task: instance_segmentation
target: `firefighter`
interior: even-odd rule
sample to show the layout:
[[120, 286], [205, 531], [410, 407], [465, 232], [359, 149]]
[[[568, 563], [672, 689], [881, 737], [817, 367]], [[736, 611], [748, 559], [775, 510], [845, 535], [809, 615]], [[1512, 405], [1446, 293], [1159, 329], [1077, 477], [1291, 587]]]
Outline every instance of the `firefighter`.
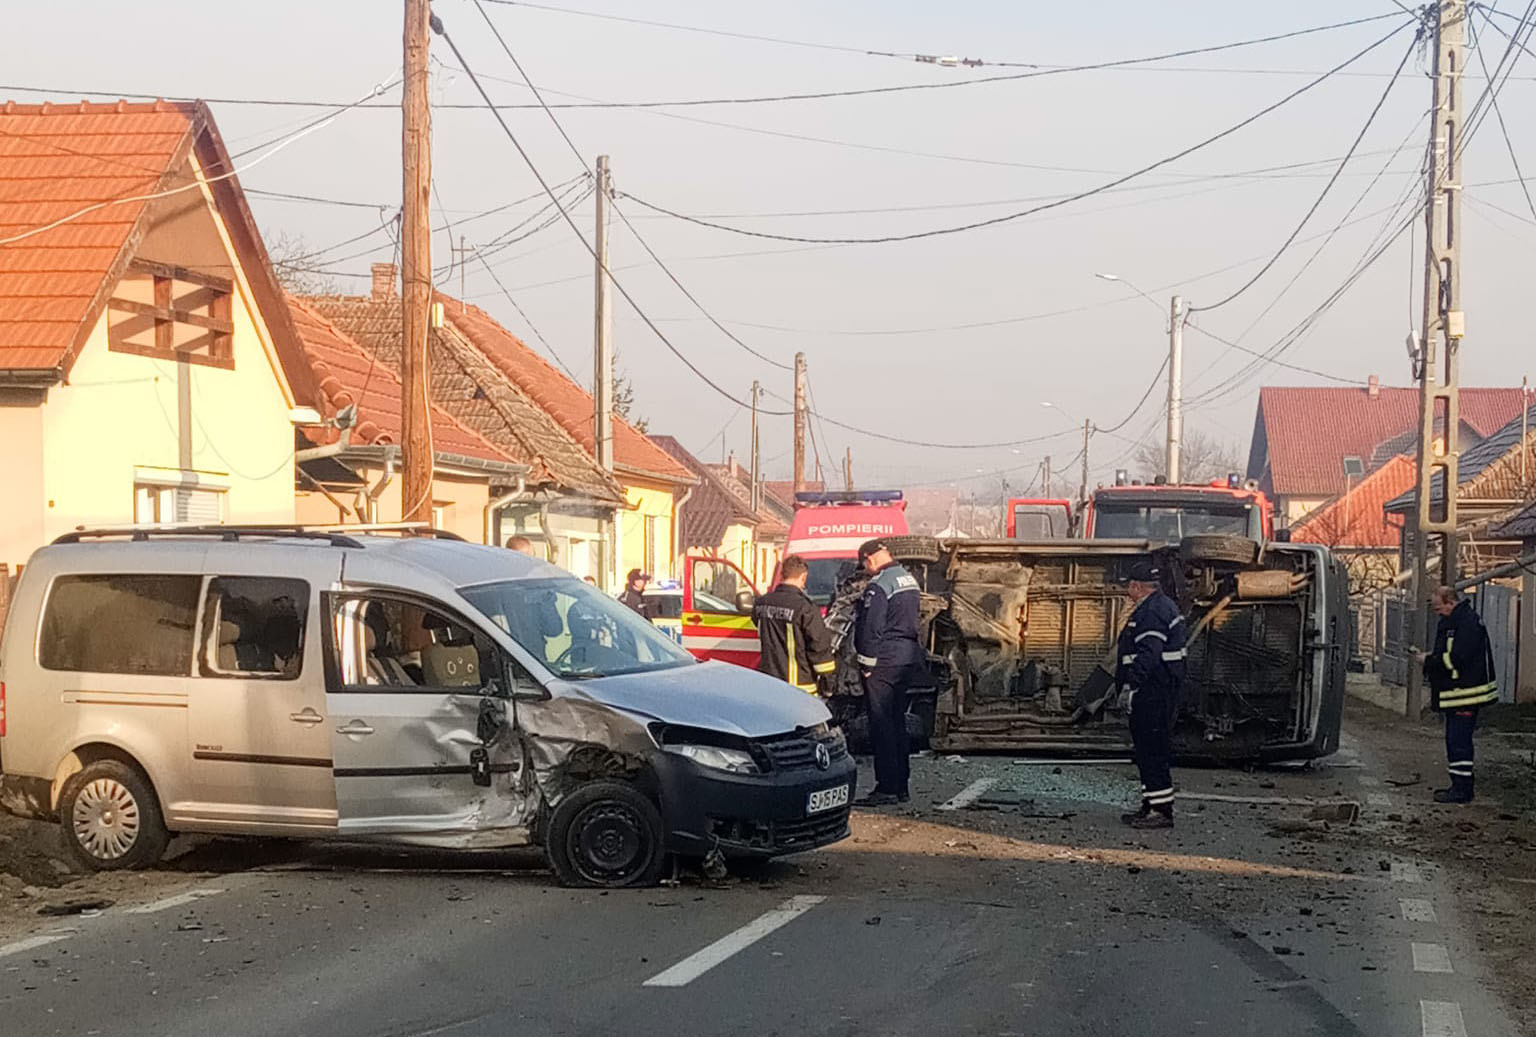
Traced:
[[859, 562], [871, 576], [858, 608], [855, 630], [855, 649], [864, 684], [876, 782], [874, 790], [858, 802], [864, 806], [882, 806], [909, 801], [909, 746], [906, 725], [907, 690], [923, 677], [926, 655], [919, 641], [920, 590], [916, 579], [895, 561], [887, 545], [878, 539], [865, 542], [859, 549]]
[[1137, 829], [1172, 828], [1174, 821], [1174, 791], [1171, 773], [1172, 739], [1185, 673], [1185, 625], [1176, 603], [1162, 590], [1160, 569], [1150, 562], [1138, 562], [1131, 569], [1128, 593], [1135, 606], [1119, 637], [1117, 683], [1125, 694], [1134, 749], [1141, 785], [1140, 810], [1122, 815], [1122, 821]]
[[805, 593], [809, 569], [804, 559], [797, 555], [789, 555], [781, 562], [779, 584], [755, 603], [753, 614], [762, 646], [758, 669], [813, 695], [817, 693], [819, 681], [835, 672], [831, 636], [818, 606]]
[[1432, 707], [1443, 714], [1450, 786], [1433, 792], [1434, 802], [1446, 804], [1467, 804], [1474, 799], [1474, 756], [1473, 735], [1480, 707], [1497, 702], [1498, 692], [1490, 639], [1482, 622], [1470, 603], [1449, 586], [1439, 586], [1432, 597], [1432, 607], [1439, 617], [1432, 652], [1416, 653], [1432, 691]]

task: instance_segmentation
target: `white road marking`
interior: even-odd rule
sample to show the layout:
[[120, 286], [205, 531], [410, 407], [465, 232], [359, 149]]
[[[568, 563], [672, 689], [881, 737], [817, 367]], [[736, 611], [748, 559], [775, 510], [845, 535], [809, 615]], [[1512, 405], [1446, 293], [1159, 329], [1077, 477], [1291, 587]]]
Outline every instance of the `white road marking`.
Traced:
[[969, 785], [945, 803], [939, 805], [936, 809], [943, 811], [951, 811], [963, 808], [975, 802], [986, 792], [997, 784], [998, 778], [981, 778]]
[[1448, 974], [1453, 972], [1448, 952], [1444, 945], [1413, 942], [1412, 947], [1413, 964], [1415, 972]]
[[642, 985], [649, 987], [681, 987], [773, 932], [828, 898], [817, 895], [800, 895], [792, 897], [779, 906], [647, 980]]
[[196, 889], [190, 891], [145, 904], [126, 909], [124, 913], [135, 914], [150, 914], [165, 910], [190, 904], [203, 899], [223, 893], [225, 889]]
[[1459, 1003], [1428, 1001], [1420, 1000], [1423, 1037], [1467, 1037], [1467, 1032]]
[[1413, 922], [1434, 924], [1438, 919], [1433, 905], [1429, 900], [1410, 898], [1404, 898], [1399, 901], [1403, 918], [1408, 921]]
[[73, 933], [52, 933], [37, 935], [7, 944], [0, 945], [0, 958], [30, 950], [67, 939]]
[[1369, 788], [1380, 787], [1380, 780], [1373, 776], [1365, 775], [1359, 777], [1358, 781], [1361, 786]]
[[1392, 799], [1389, 794], [1376, 792], [1378, 793], [1368, 793], [1366, 798], [1368, 804], [1374, 807], [1385, 808], [1389, 808], [1394, 805]]
[[1390, 867], [1390, 877], [1392, 881], [1410, 883], [1420, 883], [1424, 881], [1422, 876], [1415, 864], [1411, 862], [1392, 861]]

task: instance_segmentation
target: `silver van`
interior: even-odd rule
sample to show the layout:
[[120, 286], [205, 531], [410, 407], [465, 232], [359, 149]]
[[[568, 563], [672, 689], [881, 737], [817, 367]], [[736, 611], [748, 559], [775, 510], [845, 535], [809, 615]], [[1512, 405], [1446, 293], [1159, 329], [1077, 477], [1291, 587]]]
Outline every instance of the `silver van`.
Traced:
[[18, 584], [0, 644], [0, 804], [15, 814], [60, 821], [71, 851], [89, 868], [108, 869], [151, 866], [177, 832], [381, 840], [457, 848], [542, 845], [560, 881], [612, 887], [654, 883], [672, 856], [774, 856], [823, 846], [846, 837], [856, 768], [824, 705], [777, 680], [731, 665], [701, 662], [600, 590], [527, 555], [436, 536], [382, 536], [295, 529], [213, 527], [202, 529], [79, 532], [36, 551]]

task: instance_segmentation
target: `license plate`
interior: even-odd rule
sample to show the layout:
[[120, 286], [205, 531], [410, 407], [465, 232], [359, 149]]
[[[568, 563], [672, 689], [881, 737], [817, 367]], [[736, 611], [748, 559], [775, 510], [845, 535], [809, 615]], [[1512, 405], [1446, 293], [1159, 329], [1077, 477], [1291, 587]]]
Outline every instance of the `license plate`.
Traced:
[[807, 814], [816, 814], [844, 806], [848, 803], [851, 789], [849, 784], [810, 793], [807, 806]]

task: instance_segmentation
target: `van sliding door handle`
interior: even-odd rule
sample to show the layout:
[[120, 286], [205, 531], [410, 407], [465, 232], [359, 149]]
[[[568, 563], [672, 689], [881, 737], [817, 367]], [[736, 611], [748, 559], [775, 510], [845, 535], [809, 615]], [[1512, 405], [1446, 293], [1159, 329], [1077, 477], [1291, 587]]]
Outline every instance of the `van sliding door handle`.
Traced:
[[324, 718], [312, 708], [306, 707], [304, 710], [290, 714], [290, 719], [295, 722], [311, 726], [323, 722]]
[[337, 728], [337, 733], [352, 736], [370, 735], [374, 733], [374, 728], [362, 721], [358, 720], [354, 720], [343, 726]]

